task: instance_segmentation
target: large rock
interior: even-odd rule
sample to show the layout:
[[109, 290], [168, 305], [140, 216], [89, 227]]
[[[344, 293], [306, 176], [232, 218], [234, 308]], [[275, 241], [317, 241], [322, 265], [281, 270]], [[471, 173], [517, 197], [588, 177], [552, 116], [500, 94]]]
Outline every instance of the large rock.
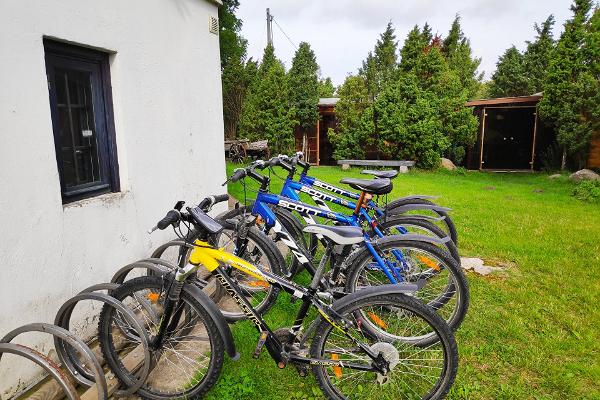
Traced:
[[441, 158], [441, 166], [446, 169], [448, 170], [452, 170], [456, 169], [456, 167], [454, 163], [450, 160], [446, 158]]
[[569, 179], [573, 181], [577, 182], [585, 180], [600, 180], [600, 175], [591, 170], [587, 169], [582, 169], [570, 175]]

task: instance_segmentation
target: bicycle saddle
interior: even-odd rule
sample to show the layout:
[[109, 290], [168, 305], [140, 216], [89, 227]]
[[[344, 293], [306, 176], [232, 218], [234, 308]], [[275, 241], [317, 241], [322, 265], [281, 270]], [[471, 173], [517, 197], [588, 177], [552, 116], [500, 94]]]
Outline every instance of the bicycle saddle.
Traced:
[[354, 226], [335, 226], [316, 224], [311, 224], [303, 228], [303, 231], [309, 233], [320, 234], [330, 239], [337, 244], [348, 245], [362, 242], [364, 239], [362, 229]]
[[378, 178], [387, 178], [391, 179], [395, 178], [398, 174], [398, 170], [364, 170], [360, 172], [363, 174], [367, 174], [372, 175]]
[[348, 185], [355, 189], [369, 193], [378, 195], [390, 193], [393, 188], [392, 182], [388, 178], [368, 179], [344, 178], [340, 182]]

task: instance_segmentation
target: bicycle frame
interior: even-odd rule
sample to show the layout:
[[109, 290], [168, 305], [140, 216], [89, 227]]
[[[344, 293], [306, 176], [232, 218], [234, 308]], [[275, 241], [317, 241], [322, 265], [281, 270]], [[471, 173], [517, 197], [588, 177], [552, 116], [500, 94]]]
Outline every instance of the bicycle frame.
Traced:
[[[358, 216], [354, 214], [348, 216], [344, 214], [330, 211], [308, 205], [295, 200], [278, 195], [271, 194], [264, 191], [259, 191], [253, 207], [252, 213], [255, 215], [260, 215], [265, 221], [267, 227], [274, 230], [276, 234], [280, 235], [282, 241], [288, 246], [299, 262], [308, 267], [309, 271], [313, 272], [314, 270], [308, 259], [294, 241], [277, 220], [275, 213], [268, 206], [269, 204], [276, 205], [291, 211], [295, 211], [304, 216], [307, 222], [314, 224], [313, 216], [321, 217], [338, 222], [344, 225], [348, 225], [361, 227]], [[379, 255], [375, 249], [368, 234], [363, 231], [364, 241], [365, 245], [373, 256], [379, 266], [391, 283], [396, 283], [404, 281], [403, 277], [399, 274], [394, 273], [395, 268], [387, 264]], [[380, 237], [385, 236], [373, 222], [370, 226], [377, 232]], [[369, 218], [365, 211], [361, 208], [359, 215], [363, 218]], [[398, 261], [404, 262], [403, 258], [401, 254], [395, 254]], [[297, 197], [297, 194], [293, 190], [289, 190], [290, 194]]]
[[[286, 344], [292, 344], [302, 332], [301, 328], [311, 305], [315, 307], [321, 316], [368, 354], [374, 361], [377, 357], [369, 347], [356, 340], [348, 331], [348, 322], [329, 306], [321, 301], [316, 290], [316, 282], [321, 277], [315, 276], [311, 285], [308, 289], [300, 286], [279, 276], [263, 270], [232, 254], [225, 251], [221, 248], [215, 248], [208, 243], [200, 240], [196, 240], [188, 262], [197, 268], [201, 265], [217, 277], [220, 283], [244, 313], [253, 323], [256, 328], [260, 333], [259, 352], [263, 345], [281, 369], [288, 360], [311, 365], [319, 365], [336, 366], [368, 371], [379, 371], [373, 366], [359, 365], [335, 360], [317, 359], [289, 354], [284, 358]], [[247, 275], [254, 277], [290, 294], [296, 298], [302, 300], [299, 310], [290, 331], [292, 335], [288, 343], [282, 343], [275, 335], [265, 321], [253, 308], [249, 302], [243, 295], [243, 291], [240, 287], [227, 273], [223, 267], [232, 267]]]

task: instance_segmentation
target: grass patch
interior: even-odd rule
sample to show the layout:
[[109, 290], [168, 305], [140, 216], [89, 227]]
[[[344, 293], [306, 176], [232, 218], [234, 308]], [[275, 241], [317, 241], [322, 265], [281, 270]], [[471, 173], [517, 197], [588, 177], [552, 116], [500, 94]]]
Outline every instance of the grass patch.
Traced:
[[[564, 180], [551, 180], [544, 174], [464, 173], [415, 171], [396, 178], [390, 199], [412, 194], [439, 195], [438, 203], [453, 209], [451, 215], [457, 225], [461, 255], [479, 257], [510, 265], [503, 276], [483, 277], [468, 273], [471, 289], [471, 309], [456, 336], [460, 353], [460, 371], [449, 399], [600, 399], [600, 353], [598, 344], [600, 320], [597, 304], [600, 291], [600, 206], [596, 203], [582, 202], [572, 196], [574, 185]], [[242, 358], [237, 362], [226, 361], [223, 377], [208, 397], [212, 399], [233, 398], [275, 398], [305, 399], [322, 397], [312, 376], [300, 379], [294, 368], [278, 369], [265, 351], [258, 361], [251, 358], [259, 335], [248, 322], [240, 322], [232, 328]], [[266, 318], [274, 327], [289, 326], [299, 305], [291, 304], [287, 295], [282, 295]], [[312, 175], [334, 184], [344, 177], [361, 177], [359, 169], [344, 171], [336, 167], [321, 167], [310, 170]], [[229, 192], [239, 199], [244, 199], [240, 183], [229, 186]], [[230, 388], [237, 384], [250, 389], [232, 394]], [[281, 182], [273, 176], [272, 192], [280, 190]], [[228, 164], [228, 174], [235, 167]], [[248, 192], [251, 201], [255, 194]]]

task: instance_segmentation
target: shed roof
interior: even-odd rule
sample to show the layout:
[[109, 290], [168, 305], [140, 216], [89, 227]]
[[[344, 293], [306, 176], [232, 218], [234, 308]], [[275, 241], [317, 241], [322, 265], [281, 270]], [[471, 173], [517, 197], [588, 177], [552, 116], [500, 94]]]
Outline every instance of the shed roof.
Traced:
[[335, 97], [331, 97], [333, 98], [320, 98], [319, 101], [318, 105], [328, 106], [329, 105], [334, 105], [338, 102], [339, 98]]
[[490, 99], [472, 100], [465, 103], [465, 106], [473, 106], [507, 104], [530, 103], [537, 103], [542, 97], [543, 93], [539, 92], [532, 95], [525, 96], [509, 97], [494, 98]]

